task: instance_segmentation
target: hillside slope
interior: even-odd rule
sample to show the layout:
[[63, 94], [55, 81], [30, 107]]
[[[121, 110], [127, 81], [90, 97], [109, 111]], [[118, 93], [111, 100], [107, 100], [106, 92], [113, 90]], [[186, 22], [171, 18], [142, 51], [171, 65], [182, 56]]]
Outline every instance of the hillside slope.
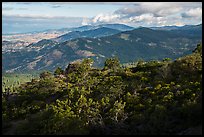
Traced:
[[53, 74], [47, 71], [40, 74], [39, 78], [33, 79], [31, 81], [14, 88], [15, 93], [12, 93], [8, 87], [2, 95], [2, 126], [3, 134], [34, 135], [50, 135], [105, 135], [187, 135], [201, 135], [202, 121], [202, 44], [198, 44], [192, 54], [178, 58], [174, 61], [167, 60], [159, 61], [158, 60], [145, 62], [146, 61], [137, 61], [135, 67], [128, 67], [122, 68], [118, 58], [109, 58], [104, 63], [104, 67], [100, 69], [92, 67], [93, 59], [87, 59], [69, 64], [65, 69], [57, 68]]
[[[117, 56], [120, 60], [123, 63], [135, 61], [139, 59], [148, 60], [152, 60], [156, 59], [161, 60], [164, 58], [170, 58], [174, 59], [191, 53], [192, 50], [196, 47], [196, 43], [202, 43], [202, 26], [189, 28], [187, 33], [181, 31], [183, 30], [173, 31], [154, 30], [147, 28], [142, 27], [129, 31], [121, 32], [114, 35], [97, 38], [79, 38], [59, 43], [55, 42], [47, 41], [42, 42], [44, 46], [39, 44], [35, 44], [26, 48], [21, 51], [3, 53], [3, 70], [17, 71], [18, 70], [44, 70], [42, 69], [54, 70], [58, 66], [65, 68], [69, 62], [80, 59], [87, 58], [92, 58], [96, 61], [94, 65], [102, 67], [105, 59], [110, 57]], [[199, 32], [194, 35], [191, 34], [196, 32]], [[31, 46], [37, 47], [36, 49]], [[81, 33], [85, 33], [87, 32], [79, 32]], [[86, 33], [92, 35], [93, 34]]]

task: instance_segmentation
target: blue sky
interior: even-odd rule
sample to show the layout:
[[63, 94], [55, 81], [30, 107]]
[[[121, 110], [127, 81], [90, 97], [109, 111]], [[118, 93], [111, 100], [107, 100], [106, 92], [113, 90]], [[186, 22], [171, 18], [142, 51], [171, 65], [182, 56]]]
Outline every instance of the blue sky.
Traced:
[[117, 23], [126, 24], [135, 27], [142, 26], [147, 27], [158, 26], [175, 25], [179, 26], [186, 25], [198, 24], [202, 23], [202, 2], [174, 2], [170, 3], [164, 2], [118, 2], [75, 2], [77, 3], [71, 2], [2, 2], [2, 27], [3, 33], [20, 33], [33, 31], [37, 31], [49, 29], [54, 29], [76, 27], [84, 25], [94, 25], [108, 23]]

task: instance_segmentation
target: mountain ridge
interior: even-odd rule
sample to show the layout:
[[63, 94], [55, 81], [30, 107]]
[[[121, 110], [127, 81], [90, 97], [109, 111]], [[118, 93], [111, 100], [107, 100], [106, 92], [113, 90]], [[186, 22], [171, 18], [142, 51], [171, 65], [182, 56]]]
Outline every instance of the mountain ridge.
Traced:
[[118, 33], [121, 32], [121, 31], [114, 29], [104, 27], [100, 27], [100, 28], [93, 29], [84, 31], [73, 31], [65, 34], [51, 40], [53, 40], [58, 42], [62, 42], [78, 38], [83, 37], [91, 37], [89, 38], [98, 37], [102, 37], [110, 35], [113, 35]]
[[[54, 44], [50, 46], [42, 46], [36, 50], [29, 47], [21, 51], [5, 53], [3, 55], [3, 69], [6, 70], [21, 70], [19, 69], [25, 70], [30, 68], [39, 70], [44, 69], [53, 70], [57, 65], [65, 68], [69, 62], [70, 62], [84, 58], [93, 58], [96, 62], [95, 66], [103, 66], [104, 59], [115, 56], [118, 56], [121, 62], [124, 63], [138, 60], [139, 59], [150, 60], [157, 59], [161, 60], [164, 58], [170, 58], [174, 59], [181, 56], [188, 54], [195, 48], [197, 44], [202, 42], [202, 33], [197, 35], [193, 36], [189, 33], [185, 34], [181, 32], [184, 30], [174, 31], [154, 30], [148, 28], [143, 27], [128, 31], [120, 32], [113, 35], [97, 38], [88, 38], [82, 37], [59, 43]], [[194, 28], [188, 32], [193, 32], [198, 28]], [[198, 32], [202, 32], [202, 27], [201, 25]]]

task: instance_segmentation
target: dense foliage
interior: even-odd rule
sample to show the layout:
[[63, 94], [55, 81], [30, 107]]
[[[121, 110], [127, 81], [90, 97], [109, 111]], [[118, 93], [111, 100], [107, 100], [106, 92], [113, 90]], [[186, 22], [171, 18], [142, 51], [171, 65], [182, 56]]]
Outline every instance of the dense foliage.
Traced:
[[17, 87], [26, 82], [28, 82], [35, 78], [38, 78], [40, 73], [41, 72], [34, 72], [30, 73], [2, 73], [2, 92], [4, 92], [8, 91], [8, 90], [12, 92], [16, 90], [14, 90], [15, 88], [16, 87]]
[[40, 79], [33, 79], [17, 88], [15, 94], [6, 92], [2, 96], [3, 134], [111, 134], [115, 135], [128, 134], [142, 135], [147, 134], [177, 134], [188, 128], [202, 125], [202, 47], [200, 43], [192, 54], [186, 56], [173, 61], [167, 58], [162, 61], [153, 60], [148, 62], [142, 61], [135, 62], [135, 67], [130, 67], [126, 65], [122, 66], [117, 58], [106, 59], [103, 69], [92, 68], [93, 59], [85, 59], [80, 63], [74, 64], [70, 64], [65, 71], [58, 67], [53, 74], [49, 72], [44, 72], [40, 74]]

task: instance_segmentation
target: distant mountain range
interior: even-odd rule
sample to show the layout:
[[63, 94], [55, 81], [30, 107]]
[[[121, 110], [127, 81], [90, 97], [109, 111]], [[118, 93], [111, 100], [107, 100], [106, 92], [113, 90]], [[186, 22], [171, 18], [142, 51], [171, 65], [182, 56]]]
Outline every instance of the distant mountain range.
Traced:
[[107, 28], [114, 29], [122, 31], [126, 31], [135, 29], [136, 28], [132, 27], [122, 24], [101, 24], [99, 25], [87, 25], [80, 27], [75, 28], [71, 28], [70, 31], [84, 31], [96, 29], [104, 27]]
[[108, 24], [97, 28], [90, 26], [84, 26], [77, 29], [73, 31], [53, 39], [46, 40], [42, 40], [36, 43], [31, 44], [27, 46], [19, 51], [11, 52], [7, 52], [3, 53], [3, 64], [3, 71], [17, 71], [40, 70], [54, 70], [58, 66], [65, 68], [70, 62], [84, 58], [93, 58], [95, 61], [95, 66], [103, 66], [104, 60], [110, 57], [117, 56], [120, 60], [123, 63], [135, 61], [139, 59], [150, 60], [157, 59], [170, 58], [174, 59], [183, 55], [191, 53], [198, 43], [202, 42], [202, 25], [180, 27], [172, 29], [162, 30], [153, 28], [153, 29], [142, 27], [134, 29], [121, 25]]
[[182, 30], [189, 30], [190, 29], [201, 28], [199, 27], [203, 25], [201, 24], [197, 24], [199, 25], [191, 25], [177, 26], [169, 26], [155, 27], [150, 27], [150, 29], [157, 30], [179, 30], [177, 29]]
[[58, 37], [51, 40], [53, 40], [59, 42], [63, 42], [74, 39], [83, 37], [94, 38], [100, 37], [107, 36], [119, 33], [120, 32], [122, 31], [114, 29], [103, 27], [99, 27], [101, 28], [94, 29], [83, 31], [73, 31]]

